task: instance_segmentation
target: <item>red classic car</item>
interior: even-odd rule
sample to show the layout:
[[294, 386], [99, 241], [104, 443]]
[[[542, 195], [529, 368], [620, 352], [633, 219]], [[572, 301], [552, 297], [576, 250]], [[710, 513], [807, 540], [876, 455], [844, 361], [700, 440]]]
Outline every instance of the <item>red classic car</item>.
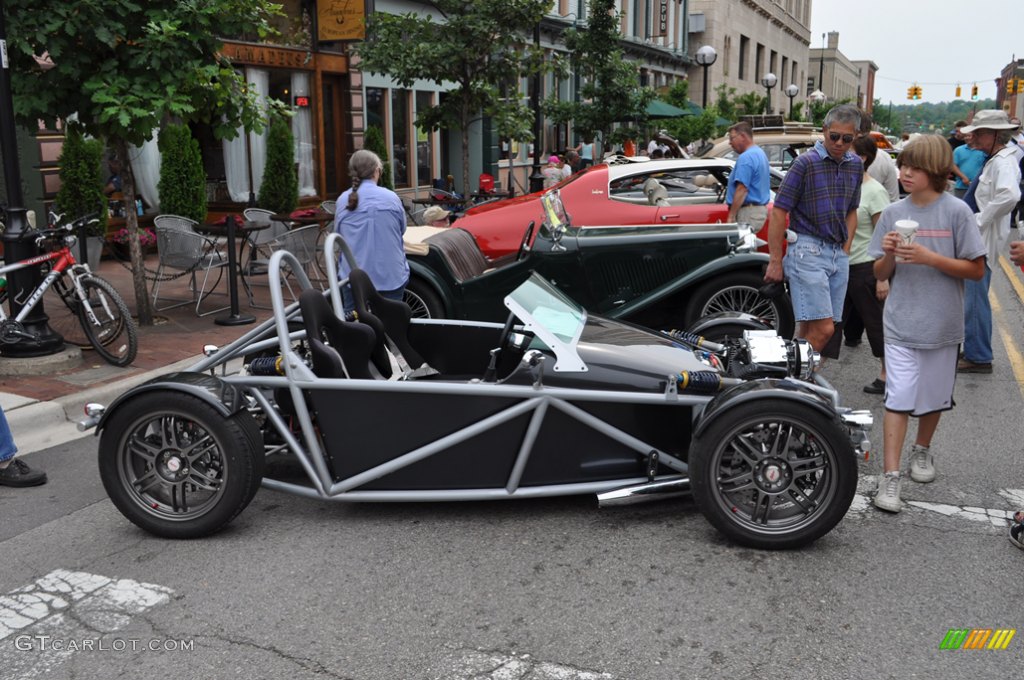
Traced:
[[[668, 224], [705, 224], [726, 221], [728, 212], [724, 200], [728, 177], [734, 166], [733, 160], [721, 158], [675, 159], [652, 160], [642, 157], [614, 157], [608, 161], [572, 175], [548, 191], [557, 189], [574, 225], [581, 227]], [[453, 224], [472, 233], [486, 256], [493, 259], [517, 252], [523, 239], [524, 230], [531, 221], [539, 225], [543, 219], [540, 197], [543, 191], [510, 199], [473, 207]], [[772, 191], [780, 185], [782, 174], [772, 170]], [[753, 225], [765, 239], [766, 225]]]

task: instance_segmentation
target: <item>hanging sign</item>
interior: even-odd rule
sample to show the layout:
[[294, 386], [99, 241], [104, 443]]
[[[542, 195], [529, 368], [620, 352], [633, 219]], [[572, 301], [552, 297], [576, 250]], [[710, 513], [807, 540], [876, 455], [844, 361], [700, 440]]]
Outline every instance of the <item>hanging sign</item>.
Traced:
[[363, 40], [365, 36], [365, 0], [318, 0], [317, 5], [318, 21], [317, 26], [318, 40], [323, 41], [350, 41]]

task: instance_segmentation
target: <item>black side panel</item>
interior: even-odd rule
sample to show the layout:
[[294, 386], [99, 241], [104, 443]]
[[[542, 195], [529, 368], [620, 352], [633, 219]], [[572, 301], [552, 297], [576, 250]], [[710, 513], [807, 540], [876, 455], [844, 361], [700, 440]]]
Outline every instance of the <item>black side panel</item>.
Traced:
[[[645, 455], [621, 444], [556, 408], [549, 408], [521, 482], [522, 487], [588, 481], [599, 481], [647, 474]], [[686, 460], [692, 428], [690, 407], [581, 402], [574, 405], [603, 421], [665, 452]], [[669, 472], [663, 468], [658, 472]]]
[[[335, 481], [347, 478], [426, 445], [517, 404], [521, 400], [459, 395], [411, 394], [310, 390], [308, 394]], [[359, 490], [502, 488], [506, 484], [530, 417], [527, 413], [469, 440], [365, 485]]]
[[[460, 325], [411, 324], [409, 328], [409, 341], [423, 357], [425, 361], [443, 375], [483, 377], [490, 358], [489, 351], [497, 346], [501, 332], [501, 328]], [[498, 374], [505, 376], [518, 362], [522, 353], [514, 351], [504, 351]]]

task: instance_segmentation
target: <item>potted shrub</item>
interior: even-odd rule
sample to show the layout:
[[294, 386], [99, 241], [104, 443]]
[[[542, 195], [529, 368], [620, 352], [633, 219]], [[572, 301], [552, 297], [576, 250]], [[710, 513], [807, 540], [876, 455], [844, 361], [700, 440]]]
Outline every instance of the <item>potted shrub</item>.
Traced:
[[298, 183], [295, 160], [294, 139], [289, 121], [281, 115], [274, 115], [269, 129], [267, 141], [266, 162], [258, 198], [258, 205], [262, 208], [278, 213], [289, 213], [294, 210], [298, 202]]
[[[98, 140], [85, 138], [81, 130], [75, 126], [69, 126], [59, 159], [61, 187], [57, 194], [55, 211], [63, 214], [65, 220], [73, 220], [90, 213], [99, 213], [99, 222], [87, 227], [85, 248], [88, 255], [88, 265], [95, 270], [98, 266], [107, 227], [108, 213], [107, 200], [103, 193], [102, 157], [105, 145]], [[76, 248], [76, 256], [81, 260], [81, 243]]]
[[158, 145], [162, 158], [158, 189], [161, 213], [186, 217], [200, 223], [205, 222], [207, 211], [206, 178], [198, 141], [193, 137], [187, 125], [181, 124], [171, 124], [162, 128], [159, 134]]
[[387, 148], [382, 130], [376, 126], [369, 126], [366, 130], [364, 136], [364, 148], [377, 154], [383, 162], [383, 169], [379, 183], [379, 186], [393, 190], [391, 170]]

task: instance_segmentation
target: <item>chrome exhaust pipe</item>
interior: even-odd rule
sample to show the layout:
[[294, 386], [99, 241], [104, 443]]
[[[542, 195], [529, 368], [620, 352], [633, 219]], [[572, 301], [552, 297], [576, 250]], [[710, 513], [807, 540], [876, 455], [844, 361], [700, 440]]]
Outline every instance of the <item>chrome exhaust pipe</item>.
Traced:
[[690, 490], [690, 480], [686, 477], [676, 477], [670, 479], [658, 480], [641, 484], [627, 486], [597, 494], [599, 507], [630, 505], [639, 503], [678, 497], [689, 494]]

